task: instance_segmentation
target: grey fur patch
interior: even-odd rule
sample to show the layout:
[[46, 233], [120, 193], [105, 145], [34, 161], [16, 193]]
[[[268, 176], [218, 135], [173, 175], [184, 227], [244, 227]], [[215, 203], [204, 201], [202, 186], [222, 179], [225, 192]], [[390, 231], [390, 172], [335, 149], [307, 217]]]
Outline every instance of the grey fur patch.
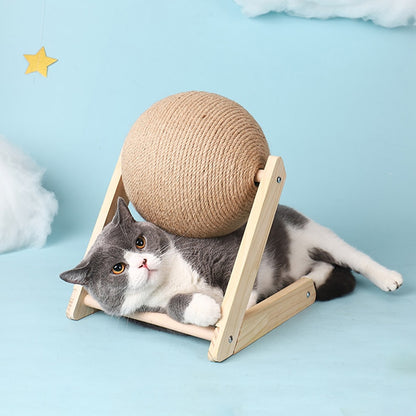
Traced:
[[271, 257], [274, 269], [274, 285], [273, 292], [269, 293], [259, 293], [259, 301], [284, 288], [295, 280], [287, 275], [290, 264], [289, 260], [290, 254], [290, 247], [291, 243], [287, 227], [287, 223], [294, 225], [292, 222], [297, 218], [300, 220], [297, 216], [295, 211], [288, 207], [279, 204], [264, 251]]
[[[172, 235], [172, 239], [176, 248], [187, 262], [191, 264], [198, 273], [209, 285], [220, 287], [225, 293], [234, 264], [243, 234], [245, 226], [228, 235], [220, 237], [203, 239], [191, 238], [185, 238]], [[289, 267], [289, 254], [290, 242], [286, 226], [286, 222], [299, 225], [308, 222], [307, 218], [298, 213], [290, 208], [283, 206], [279, 206], [277, 213], [274, 219], [265, 250], [265, 252], [271, 259], [274, 269], [274, 284], [273, 291], [269, 293], [259, 293], [259, 298], [263, 299], [267, 297], [286, 286], [295, 280], [288, 277], [284, 277]], [[255, 282], [254, 288], [258, 287]]]
[[176, 236], [172, 236], [173, 241], [176, 248], [184, 258], [210, 286], [220, 287], [225, 292], [238, 250], [242, 235], [241, 229], [223, 237], [202, 239], [194, 238], [185, 238]]
[[193, 297], [193, 293], [188, 293], [186, 294], [177, 294], [171, 298], [167, 308], [167, 314], [172, 318], [180, 322], [183, 322], [184, 314], [186, 309], [191, 302]]
[[135, 311], [138, 312], [153, 312], [162, 313], [166, 313], [166, 311], [164, 308], [160, 307], [152, 307], [145, 305], [142, 306]]
[[299, 228], [303, 228], [309, 221], [309, 219], [297, 211], [292, 208], [283, 205], [279, 205], [277, 212], [277, 215], [283, 223], [286, 223], [291, 225], [294, 227]]
[[324, 250], [314, 247], [316, 248], [309, 249], [308, 252], [310, 258], [315, 261], [319, 262], [323, 262], [342, 267], [346, 269], [350, 269], [348, 265], [345, 264], [336, 260], [331, 254]]
[[311, 259], [315, 261], [328, 263], [331, 264], [336, 264], [336, 262], [334, 258], [331, 254], [326, 251], [319, 248], [311, 248], [313, 249], [309, 249], [308, 253]]

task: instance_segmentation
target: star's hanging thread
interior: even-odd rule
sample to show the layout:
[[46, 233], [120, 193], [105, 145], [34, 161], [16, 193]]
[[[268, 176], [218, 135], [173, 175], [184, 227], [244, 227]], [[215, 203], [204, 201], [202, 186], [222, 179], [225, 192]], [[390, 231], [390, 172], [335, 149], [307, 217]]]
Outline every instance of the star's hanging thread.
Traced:
[[34, 72], [38, 72], [47, 78], [47, 73], [48, 67], [58, 60], [47, 56], [43, 46], [35, 55], [24, 54], [25, 59], [29, 62], [29, 64], [26, 70], [25, 75]]

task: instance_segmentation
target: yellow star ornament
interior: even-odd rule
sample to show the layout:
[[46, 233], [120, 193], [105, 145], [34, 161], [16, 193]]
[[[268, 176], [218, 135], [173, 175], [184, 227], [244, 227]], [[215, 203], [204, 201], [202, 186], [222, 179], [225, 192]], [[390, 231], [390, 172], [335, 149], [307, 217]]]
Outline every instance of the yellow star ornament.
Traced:
[[57, 59], [51, 58], [46, 55], [45, 48], [43, 47], [34, 55], [24, 54], [25, 59], [29, 62], [29, 64], [26, 70], [25, 75], [34, 72], [38, 72], [47, 78], [47, 70], [48, 66], [49, 66], [57, 61]]

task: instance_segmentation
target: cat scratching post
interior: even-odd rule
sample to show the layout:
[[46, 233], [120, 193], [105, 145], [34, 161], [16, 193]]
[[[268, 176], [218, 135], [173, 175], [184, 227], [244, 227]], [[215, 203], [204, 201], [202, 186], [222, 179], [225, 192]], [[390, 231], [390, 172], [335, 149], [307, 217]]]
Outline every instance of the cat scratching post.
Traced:
[[[267, 156], [268, 148], [264, 143], [261, 130], [248, 113], [235, 103], [214, 94], [192, 92], [170, 97], [156, 104], [144, 113], [132, 128], [116, 166], [87, 249], [89, 249], [102, 229], [113, 217], [119, 195], [127, 201], [136, 198], [137, 176], [143, 180], [143, 175], [131, 175], [132, 161], [127, 162], [128, 169], [123, 169], [123, 159], [129, 159], [134, 151], [134, 143], [128, 138], [140, 136], [140, 151], [143, 155], [144, 134], [158, 139], [157, 143], [168, 142], [172, 133], [169, 128], [173, 115], [178, 113], [178, 107], [186, 121], [186, 130], [180, 151], [184, 164], [177, 163], [169, 170], [169, 184], [162, 178], [162, 185], [157, 183], [156, 172], [163, 170], [169, 162], [160, 155], [165, 151], [170, 155], [173, 148], [160, 149], [154, 153], [155, 159], [148, 164], [156, 167], [156, 171], [151, 172], [148, 178], [154, 190], [163, 185], [165, 195], [170, 182], [180, 187], [176, 191], [192, 193], [192, 189], [220, 186], [226, 196], [233, 192], [237, 181], [242, 181], [238, 186], [245, 199], [236, 203], [233, 208], [228, 200], [213, 213], [200, 212], [206, 207], [193, 206], [194, 212], [198, 212], [198, 218], [211, 218], [204, 224], [194, 224], [180, 221], [184, 207], [176, 206], [163, 218], [178, 214], [171, 223], [158, 223], [159, 218], [148, 218], [154, 211], [153, 201], [158, 198], [154, 195], [138, 210], [142, 216], [179, 235], [200, 236], [224, 235], [248, 221], [241, 243], [222, 305], [222, 316], [215, 327], [201, 327], [179, 323], [162, 313], [134, 313], [130, 318], [194, 336], [211, 341], [207, 356], [210, 360], [219, 362], [238, 352], [313, 303], [316, 297], [314, 285], [311, 279], [304, 277], [247, 310], [248, 299], [252, 290], [286, 177], [283, 161], [280, 157]], [[73, 293], [67, 308], [67, 318], [78, 320], [102, 308], [80, 285], [74, 285]], [[192, 162], [183, 175], [177, 165], [183, 168], [195, 150], [203, 148], [213, 136], [208, 134], [211, 130], [223, 140], [197, 154], [202, 154], [199, 163]], [[210, 149], [221, 147], [227, 140], [231, 143], [234, 159], [228, 159], [222, 172], [219, 168], [220, 164], [215, 158], [229, 154], [221, 150], [211, 157], [205, 153]], [[237, 172], [243, 158], [248, 158], [241, 172], [234, 175], [228, 172], [232, 168]], [[252, 141], [261, 143], [255, 148], [259, 158], [245, 155], [253, 150]], [[191, 137], [194, 132], [196, 140], [203, 136], [204, 140], [195, 146]], [[159, 212], [173, 208], [169, 197], [166, 207], [161, 206]], [[206, 123], [211, 117], [214, 121], [211, 129]], [[145, 174], [139, 165], [133, 171]], [[179, 172], [181, 178], [175, 182], [174, 174]], [[202, 184], [194, 183], [195, 177], [203, 180]], [[264, 169], [258, 167], [265, 158]], [[202, 198], [198, 198], [189, 205], [194, 205]], [[215, 189], [213, 196], [222, 195]], [[201, 232], [201, 227], [205, 227], [202, 235], [195, 235]], [[248, 219], [244, 216], [248, 206]], [[238, 143], [244, 143], [239, 150]], [[223, 107], [224, 115], [219, 116]], [[186, 196], [179, 201], [187, 201]], [[173, 120], [176, 129], [178, 122]], [[141, 201], [140, 191], [137, 200]], [[154, 125], [157, 131], [151, 131]], [[175, 131], [173, 137], [179, 137]]]
[[[222, 306], [222, 317], [215, 327], [201, 327], [179, 323], [164, 314], [147, 312], [132, 314], [130, 318], [211, 341], [208, 354], [210, 360], [219, 362], [238, 352], [315, 302], [315, 289], [312, 280], [308, 278], [302, 278], [246, 311], [246, 307], [253, 285], [285, 180], [285, 173], [282, 158], [270, 156], [264, 170], [261, 174], [261, 179], [224, 299]], [[91, 246], [102, 229], [114, 216], [119, 195], [127, 200], [123, 184], [119, 159], [111, 180], [87, 249]], [[99, 305], [82, 286], [75, 285], [67, 310], [68, 319], [79, 320], [101, 309]]]

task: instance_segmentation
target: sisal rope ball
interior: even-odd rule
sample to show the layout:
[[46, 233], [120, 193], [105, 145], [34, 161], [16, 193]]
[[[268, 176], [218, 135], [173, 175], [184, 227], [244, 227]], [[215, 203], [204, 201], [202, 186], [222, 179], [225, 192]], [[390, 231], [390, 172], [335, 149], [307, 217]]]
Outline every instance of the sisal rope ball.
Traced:
[[257, 189], [254, 179], [258, 170], [264, 168], [269, 152], [268, 144], [260, 127], [251, 115], [240, 105], [217, 94], [193, 91], [172, 95], [154, 104], [139, 117], [126, 137], [121, 156], [122, 176], [126, 194], [139, 214], [145, 219], [174, 234], [190, 237], [210, 237], [226, 235], [246, 223]]

